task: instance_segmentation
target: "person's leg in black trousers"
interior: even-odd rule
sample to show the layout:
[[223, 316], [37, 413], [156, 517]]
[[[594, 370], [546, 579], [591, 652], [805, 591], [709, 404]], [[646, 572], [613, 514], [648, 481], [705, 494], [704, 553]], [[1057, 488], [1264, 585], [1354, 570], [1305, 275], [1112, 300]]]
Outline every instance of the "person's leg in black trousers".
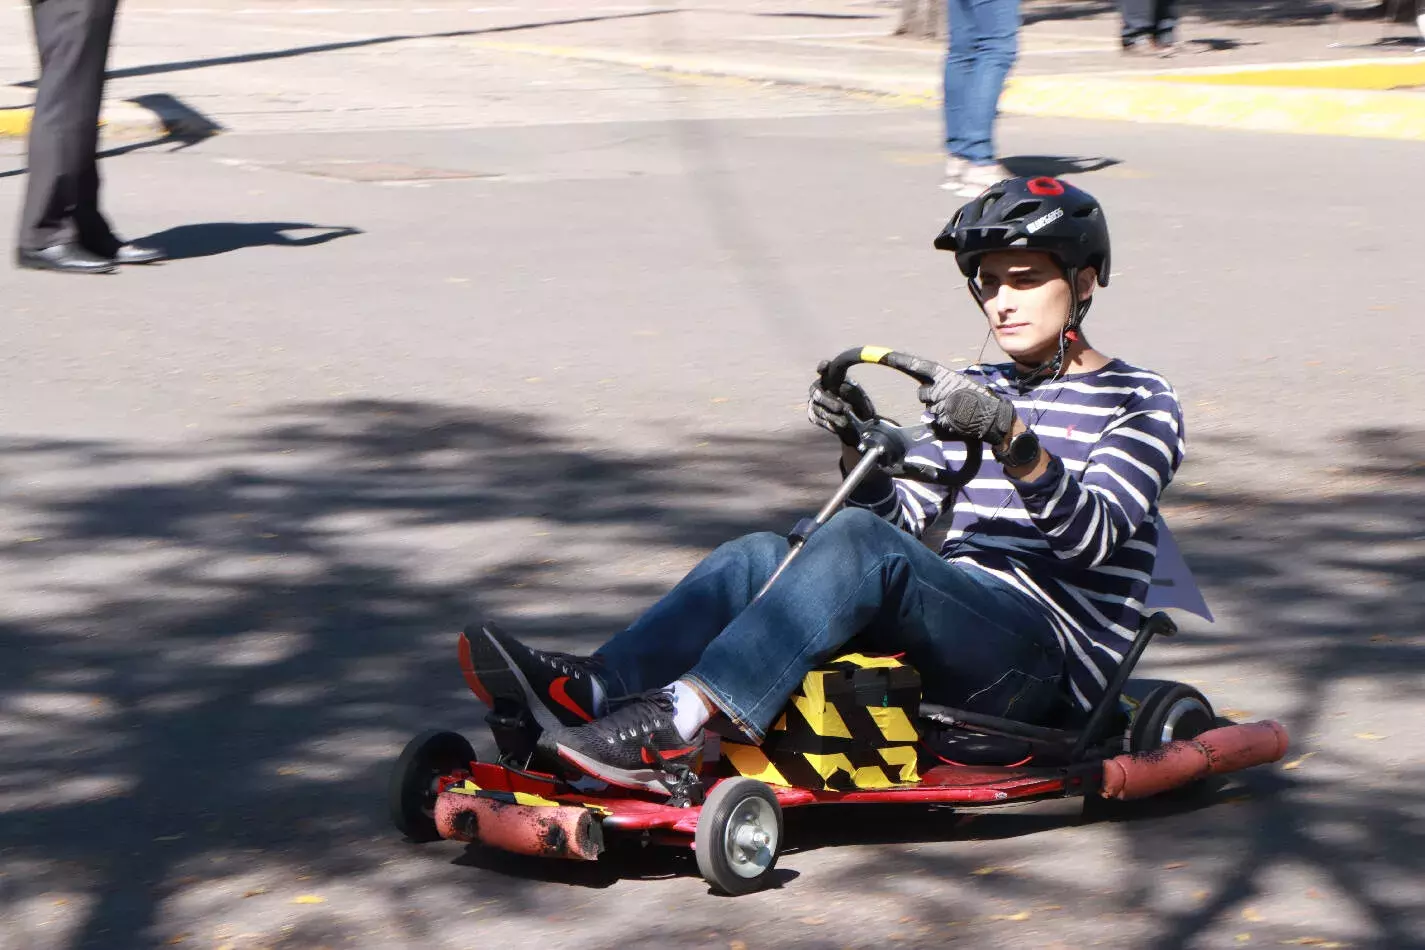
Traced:
[[109, 47], [118, 0], [32, 0], [32, 15], [41, 71], [29, 140], [28, 183], [21, 217], [17, 259], [22, 266], [77, 272], [104, 272], [112, 268], [115, 256], [122, 262], [139, 262], [147, 250], [125, 245], [113, 234], [99, 208], [98, 127]]
[[1121, 39], [1124, 50], [1128, 52], [1140, 50], [1150, 42], [1154, 48], [1162, 52], [1170, 52], [1175, 44], [1176, 16], [1176, 0], [1119, 0], [1122, 22]]

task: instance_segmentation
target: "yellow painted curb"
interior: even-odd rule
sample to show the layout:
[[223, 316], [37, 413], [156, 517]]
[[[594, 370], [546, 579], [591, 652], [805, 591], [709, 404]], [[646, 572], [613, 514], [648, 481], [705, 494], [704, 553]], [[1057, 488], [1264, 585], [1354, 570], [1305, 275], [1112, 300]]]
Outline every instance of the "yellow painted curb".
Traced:
[[1269, 132], [1425, 141], [1425, 96], [1411, 93], [1326, 89], [1277, 88], [1180, 82], [1166, 85], [1156, 77], [1139, 80], [1065, 76], [1036, 76], [1015, 79], [1008, 83], [999, 106], [1002, 112], [1024, 115], [1167, 123]]
[[33, 108], [28, 106], [15, 108], [0, 108], [0, 137], [22, 137], [27, 136], [33, 113]]
[[1347, 90], [1352, 89], [1381, 91], [1425, 86], [1425, 58], [1391, 59], [1338, 60], [1297, 64], [1277, 64], [1159, 72], [1151, 75], [1152, 79], [1160, 82], [1213, 84]]

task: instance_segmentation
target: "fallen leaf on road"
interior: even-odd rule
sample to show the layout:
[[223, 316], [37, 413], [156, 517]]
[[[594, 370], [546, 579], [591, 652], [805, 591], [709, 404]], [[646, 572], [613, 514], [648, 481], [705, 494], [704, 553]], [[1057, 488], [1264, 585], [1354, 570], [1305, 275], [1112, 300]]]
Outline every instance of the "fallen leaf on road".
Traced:
[[1000, 866], [985, 866], [971, 871], [972, 875], [983, 876], [998, 873], [1007, 872], [1012, 869]]
[[300, 904], [317, 904], [325, 902], [325, 898], [317, 895], [302, 895], [293, 899], [293, 903]]
[[1183, 862], [1176, 862], [1163, 865], [1163, 869], [1170, 870], [1183, 868], [1187, 865]]
[[1331, 941], [1324, 938], [1311, 936], [1304, 936], [1288, 940], [1280, 941], [1283, 945], [1320, 947], [1324, 950], [1338, 950], [1349, 946], [1349, 944]]
[[802, 923], [815, 926], [825, 923], [825, 917], [806, 917], [801, 919]]
[[1225, 717], [1231, 719], [1244, 719], [1251, 716], [1251, 712], [1246, 710], [1233, 709], [1220, 710], [1220, 714]]
[[1011, 921], [1018, 922], [1030, 919], [1031, 915], [1028, 911], [1021, 911], [1014, 914], [1006, 915], [992, 915], [986, 918], [989, 921]]
[[1251, 940], [1251, 933], [1239, 933], [1235, 938], [1238, 943], [1245, 943]]
[[183, 942], [190, 934], [186, 933], [179, 933], [165, 941], [165, 945], [175, 945]]
[[1242, 918], [1250, 922], [1261, 922], [1266, 919], [1253, 907], [1246, 907], [1241, 913]]
[[747, 950], [746, 943], [740, 940], [732, 940], [729, 945], [729, 950]]
[[1300, 768], [1303, 763], [1309, 758], [1318, 753], [1315, 752], [1309, 752], [1292, 761], [1285, 763], [1281, 768], [1285, 770], [1294, 770]]
[[1381, 735], [1369, 732], [1355, 733], [1354, 738], [1365, 741], [1379, 741], [1388, 737]]

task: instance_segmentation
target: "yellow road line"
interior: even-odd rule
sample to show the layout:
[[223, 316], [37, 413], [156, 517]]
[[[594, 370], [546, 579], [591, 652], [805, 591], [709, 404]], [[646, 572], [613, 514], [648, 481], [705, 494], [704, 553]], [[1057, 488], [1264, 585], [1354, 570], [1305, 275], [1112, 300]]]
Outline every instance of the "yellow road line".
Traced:
[[1371, 91], [1327, 89], [1299, 89], [1190, 83], [1165, 84], [1152, 77], [1134, 81], [1101, 77], [1036, 76], [1011, 80], [999, 105], [1003, 112], [1024, 115], [1171, 123], [1256, 131], [1425, 141], [1425, 95]]

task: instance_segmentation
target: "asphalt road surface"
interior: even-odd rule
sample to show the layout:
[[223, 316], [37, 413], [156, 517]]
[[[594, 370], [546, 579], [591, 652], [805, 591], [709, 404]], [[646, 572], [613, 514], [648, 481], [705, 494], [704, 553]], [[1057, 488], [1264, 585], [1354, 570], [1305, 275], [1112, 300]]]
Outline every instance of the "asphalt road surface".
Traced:
[[[1286, 765], [1246, 773], [1200, 802], [1156, 804], [1088, 823], [1073, 803], [971, 815], [921, 809], [832, 809], [793, 816], [777, 889], [735, 900], [711, 896], [688, 855], [651, 851], [587, 866], [402, 841], [384, 817], [385, 771], [408, 736], [433, 725], [462, 729], [488, 749], [455, 661], [454, 634], [470, 617], [493, 616], [537, 645], [584, 651], [626, 623], [716, 543], [749, 529], [788, 527], [834, 487], [836, 447], [805, 423], [802, 401], [814, 362], [848, 346], [879, 342], [947, 361], [974, 359], [984, 334], [950, 259], [929, 245], [954, 206], [938, 187], [937, 115], [860, 98], [466, 53], [506, 83], [506, 112], [461, 111], [438, 129], [368, 116], [238, 130], [197, 144], [131, 143], [104, 162], [106, 205], [125, 234], [169, 245], [177, 260], [100, 279], [0, 271], [0, 947], [24, 948], [556, 947], [560, 948], [1143, 947], [1421, 947], [1425, 840], [1421, 624], [1425, 585], [1425, 390], [1419, 145], [1061, 121], [1006, 120], [1001, 130], [1015, 170], [1063, 173], [1104, 199], [1115, 240], [1113, 277], [1086, 325], [1098, 347], [1165, 372], [1186, 403], [1191, 452], [1168, 496], [1168, 517], [1218, 617], [1149, 652], [1144, 672], [1194, 681], [1233, 718], [1280, 717], [1295, 739]], [[0, 221], [16, 219], [24, 155], [0, 143]], [[869, 370], [872, 391], [906, 407], [911, 388]]]

